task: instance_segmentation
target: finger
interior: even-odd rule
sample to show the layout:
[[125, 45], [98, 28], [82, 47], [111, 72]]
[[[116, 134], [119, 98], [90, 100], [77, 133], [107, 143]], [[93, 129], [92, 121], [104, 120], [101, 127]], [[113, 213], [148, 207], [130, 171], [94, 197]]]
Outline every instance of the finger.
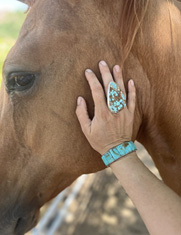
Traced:
[[122, 92], [124, 93], [124, 94], [126, 98], [126, 93], [124, 84], [123, 79], [122, 71], [119, 65], [115, 65], [117, 66], [114, 66], [113, 71], [115, 81], [119, 86]]
[[82, 130], [85, 133], [83, 134], [90, 133], [91, 123], [91, 121], [88, 114], [87, 110], [87, 106], [85, 101], [82, 97], [78, 97], [77, 102], [76, 114], [81, 126]]
[[109, 68], [106, 62], [105, 61], [101, 61], [99, 64], [99, 68], [101, 73], [104, 86], [106, 95], [107, 95], [108, 87], [108, 86], [111, 81], [113, 81], [113, 78]]
[[94, 73], [89, 69], [87, 69], [85, 73], [87, 79], [90, 86], [90, 87], [92, 94], [95, 106], [95, 113], [98, 113], [105, 109], [107, 109], [107, 107], [106, 103], [105, 96], [102, 85], [101, 84]]
[[133, 79], [132, 81], [131, 79], [128, 84], [128, 110], [132, 113], [134, 113], [136, 104], [136, 89], [134, 83]]

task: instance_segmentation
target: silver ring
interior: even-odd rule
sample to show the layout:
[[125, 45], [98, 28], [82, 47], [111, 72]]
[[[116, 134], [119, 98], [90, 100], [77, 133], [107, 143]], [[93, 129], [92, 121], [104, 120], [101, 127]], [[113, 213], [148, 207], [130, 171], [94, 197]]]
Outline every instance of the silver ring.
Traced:
[[124, 94], [119, 87], [115, 82], [111, 81], [108, 86], [107, 97], [107, 103], [108, 107], [111, 112], [112, 113], [116, 114], [117, 113], [124, 109], [126, 106], [126, 98]]

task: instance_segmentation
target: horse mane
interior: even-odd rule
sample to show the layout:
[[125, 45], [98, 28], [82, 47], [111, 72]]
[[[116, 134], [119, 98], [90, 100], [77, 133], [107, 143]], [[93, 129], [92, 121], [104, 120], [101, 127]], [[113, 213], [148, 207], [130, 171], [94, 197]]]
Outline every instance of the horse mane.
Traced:
[[141, 25], [143, 21], [145, 15], [147, 11], [148, 5], [150, 0], [123, 0], [122, 3], [121, 13], [120, 20], [120, 26], [121, 42], [122, 58], [122, 62], [123, 64], [129, 54], [134, 42], [137, 33], [140, 28], [141, 30]]
[[[135, 40], [135, 38], [140, 28], [141, 31], [141, 25], [143, 21], [147, 11], [150, 0], [123, 0], [122, 3], [121, 13], [120, 20], [120, 27], [121, 43], [122, 59], [122, 63], [123, 65], [125, 61], [130, 52]], [[165, 0], [174, 4], [180, 4], [181, 0]]]

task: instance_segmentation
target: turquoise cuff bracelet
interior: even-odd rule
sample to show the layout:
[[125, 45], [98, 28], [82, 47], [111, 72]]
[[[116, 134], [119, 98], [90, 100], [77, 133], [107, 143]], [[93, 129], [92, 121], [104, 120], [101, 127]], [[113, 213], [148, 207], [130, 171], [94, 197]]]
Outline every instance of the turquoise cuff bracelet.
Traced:
[[105, 165], [108, 166], [112, 163], [116, 161], [126, 155], [137, 150], [136, 146], [135, 145], [132, 141], [128, 141], [130, 142], [125, 142], [111, 149], [102, 156], [102, 159]]

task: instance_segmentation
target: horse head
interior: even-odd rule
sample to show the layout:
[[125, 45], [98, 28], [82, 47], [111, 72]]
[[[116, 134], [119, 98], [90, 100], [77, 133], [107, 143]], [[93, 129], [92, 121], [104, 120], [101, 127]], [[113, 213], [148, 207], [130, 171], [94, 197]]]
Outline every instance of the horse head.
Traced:
[[[98, 171], [105, 168], [98, 154], [90, 146], [82, 133], [75, 113], [77, 96], [82, 95], [87, 101], [90, 115], [93, 116], [94, 109], [89, 87], [84, 77], [84, 70], [90, 66], [99, 76], [97, 63], [103, 58], [112, 66], [117, 63], [122, 64], [127, 59], [124, 65], [125, 85], [128, 79], [133, 78], [136, 84], [139, 101], [135, 113], [135, 122], [133, 140], [137, 138], [144, 142], [143, 136], [144, 112], [150, 99], [150, 82], [143, 68], [141, 59], [141, 52], [136, 50], [141, 39], [136, 40], [134, 50], [130, 52], [134, 40], [139, 29], [138, 25], [142, 22], [148, 6], [147, 1], [130, 0], [125, 3], [119, 0], [113, 1], [93, 0], [89, 1], [61, 0], [24, 0], [30, 8], [16, 43], [9, 53], [5, 61], [3, 71], [3, 81], [0, 96], [0, 161], [1, 165], [0, 176], [0, 234], [23, 234], [37, 224], [39, 210], [42, 206], [74, 181], [80, 175]], [[134, 31], [130, 27], [126, 28], [122, 21], [127, 18], [127, 24], [129, 20], [129, 10], [135, 12], [135, 5], [138, 12], [129, 22]], [[125, 29], [125, 37], [122, 37], [123, 33], [119, 28]], [[150, 112], [154, 111], [150, 104]], [[140, 57], [135, 56], [135, 51]], [[145, 95], [145, 89], [149, 91]], [[162, 0], [160, 4], [167, 1]]]

